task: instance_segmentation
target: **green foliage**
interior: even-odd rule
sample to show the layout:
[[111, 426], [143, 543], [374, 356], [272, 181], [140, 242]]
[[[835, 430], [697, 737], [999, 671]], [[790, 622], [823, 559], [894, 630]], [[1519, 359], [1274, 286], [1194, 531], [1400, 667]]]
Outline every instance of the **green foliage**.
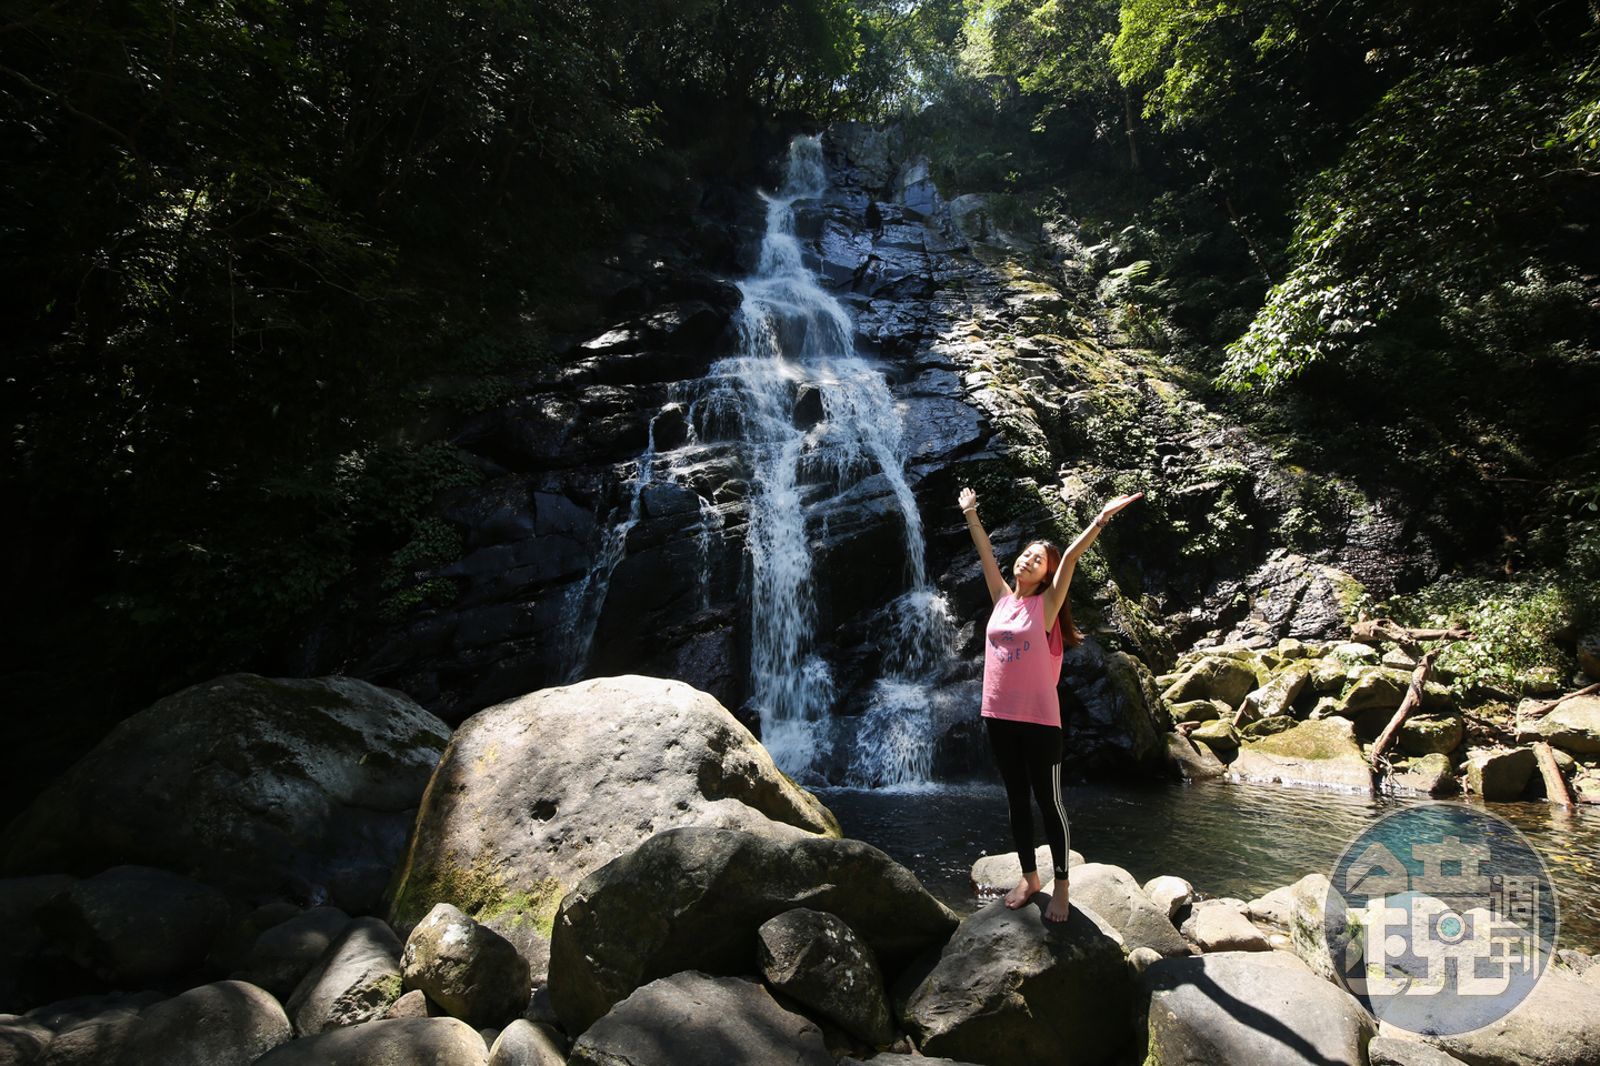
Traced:
[[13, 606], [42, 617], [15, 653], [60, 677], [85, 676], [83, 692], [112, 688], [126, 704], [228, 668], [282, 669], [282, 643], [337, 602], [393, 617], [454, 592], [427, 573], [460, 550], [427, 516], [438, 492], [477, 476], [450, 447], [413, 440], [419, 428], [505, 403], [549, 356], [542, 324], [567, 321], [588, 299], [586, 270], [627, 223], [666, 219], [685, 164], [669, 150], [720, 125], [742, 153], [755, 123], [882, 112], [912, 46], [931, 56], [956, 3], [905, 6], [893, 0], [695, 0], [679, 5], [585, 0], [472, 0], [459, 4], [239, 0], [195, 5], [133, 0], [113, 5], [25, 3], [9, 8], [0, 42], [0, 166], [7, 371], [0, 383], [0, 413], [8, 427], [3, 488], [31, 514], [7, 555], [42, 562], [14, 568]]
[[396, 621], [424, 602], [449, 603], [456, 591], [454, 584], [446, 579], [427, 576], [428, 569], [456, 560], [461, 555], [464, 542], [460, 532], [443, 520], [428, 514], [413, 518], [410, 539], [390, 555], [386, 564], [381, 585], [387, 594], [380, 607], [380, 616]]
[[978, 0], [970, 6], [965, 31], [966, 46], [962, 54], [963, 61], [978, 77], [997, 76], [1014, 79], [1023, 91], [1040, 97], [1039, 125], [1046, 124], [1053, 115], [1075, 106], [1091, 105], [1110, 111], [1120, 107], [1121, 93], [1109, 61], [1110, 36], [1116, 32], [1118, 4], [1113, 0], [1073, 3], [1051, 0]]
[[1238, 92], [1241, 73], [1249, 68], [1251, 24], [1245, 16], [1247, 5], [1233, 0], [1123, 0], [1118, 31], [1110, 50], [1111, 62], [1120, 81], [1125, 85], [1154, 84], [1144, 108], [1145, 117], [1160, 117], [1168, 127], [1219, 109], [1222, 101]]
[[1544, 573], [1508, 580], [1449, 576], [1412, 595], [1395, 599], [1377, 609], [1405, 625], [1421, 627], [1462, 626], [1472, 632], [1472, 640], [1453, 643], [1439, 658], [1439, 664], [1470, 684], [1485, 684], [1516, 693], [1530, 674], [1540, 673], [1565, 679], [1573, 671], [1572, 655], [1562, 647], [1576, 623], [1593, 618], [1600, 603], [1600, 584], [1586, 584]]
[[1582, 333], [1583, 295], [1561, 263], [1539, 262], [1536, 242], [1561, 220], [1551, 172], [1573, 164], [1572, 154], [1554, 133], [1569, 104], [1564, 80], [1509, 60], [1487, 67], [1467, 67], [1417, 75], [1387, 93], [1336, 164], [1313, 182], [1301, 202], [1300, 220], [1290, 251], [1295, 265], [1230, 352], [1221, 380], [1238, 388], [1277, 388], [1319, 361], [1350, 358], [1390, 320], [1439, 315], [1464, 343], [1488, 344], [1499, 338], [1496, 357], [1525, 355], [1526, 344], [1505, 343], [1507, 333], [1540, 337], [1545, 320], [1559, 339]]

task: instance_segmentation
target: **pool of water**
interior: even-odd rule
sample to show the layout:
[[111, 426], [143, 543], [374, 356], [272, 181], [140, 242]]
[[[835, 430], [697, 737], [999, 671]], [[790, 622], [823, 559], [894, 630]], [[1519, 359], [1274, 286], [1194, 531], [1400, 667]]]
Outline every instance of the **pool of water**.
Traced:
[[[1343, 850], [1365, 827], [1383, 815], [1422, 801], [1253, 785], [1207, 782], [1183, 785], [1091, 784], [1063, 788], [1074, 848], [1090, 860], [1123, 866], [1141, 881], [1164, 873], [1185, 877], [1202, 895], [1253, 898], [1311, 872], [1329, 873]], [[932, 893], [962, 914], [978, 906], [970, 881], [970, 866], [979, 856], [1010, 850], [1004, 794], [997, 785], [976, 784], [885, 790], [822, 789], [816, 794], [837, 814], [846, 835], [874, 844], [917, 874]], [[1560, 946], [1600, 953], [1600, 809], [1563, 813], [1543, 803], [1492, 804], [1484, 808], [1517, 826], [1543, 858], [1560, 899]]]

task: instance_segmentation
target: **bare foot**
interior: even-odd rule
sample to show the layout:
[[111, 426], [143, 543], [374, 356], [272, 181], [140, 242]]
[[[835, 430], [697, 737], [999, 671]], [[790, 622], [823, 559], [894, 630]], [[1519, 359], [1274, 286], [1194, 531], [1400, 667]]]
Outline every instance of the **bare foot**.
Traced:
[[1041, 885], [1037, 872], [1023, 874], [1022, 878], [1018, 883], [1004, 898], [1006, 908], [1014, 910], [1023, 907], [1034, 894], [1040, 891]]
[[1044, 915], [1045, 920], [1051, 922], [1063, 922], [1067, 920], [1070, 914], [1070, 904], [1068, 899], [1069, 885], [1063, 881], [1057, 881], [1054, 886], [1051, 900], [1046, 909]]

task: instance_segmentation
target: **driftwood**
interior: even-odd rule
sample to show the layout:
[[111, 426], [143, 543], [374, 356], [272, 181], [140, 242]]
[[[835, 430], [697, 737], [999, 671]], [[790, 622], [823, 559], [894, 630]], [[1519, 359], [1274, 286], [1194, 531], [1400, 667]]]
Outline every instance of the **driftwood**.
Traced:
[[1550, 713], [1567, 700], [1582, 696], [1600, 694], [1600, 682], [1567, 694], [1547, 703], [1530, 708], [1517, 714], [1519, 721], [1542, 718]]
[[1410, 712], [1420, 704], [1428, 675], [1441, 649], [1435, 648], [1424, 655], [1413, 673], [1404, 699], [1375, 743], [1369, 760], [1374, 769], [1378, 768], [1384, 752], [1397, 734]]
[[1450, 640], [1464, 640], [1471, 639], [1470, 631], [1459, 629], [1418, 629], [1402, 627], [1391, 619], [1382, 618], [1378, 619], [1362, 619], [1353, 624], [1351, 631], [1352, 640], [1365, 643], [1381, 640], [1388, 640], [1401, 645], [1413, 645], [1420, 641], [1445, 639]]
[[1556, 763], [1553, 751], [1549, 743], [1544, 741], [1536, 741], [1531, 746], [1537, 759], [1540, 771], [1544, 781], [1547, 798], [1550, 803], [1569, 808], [1575, 806], [1567, 789], [1565, 781]]

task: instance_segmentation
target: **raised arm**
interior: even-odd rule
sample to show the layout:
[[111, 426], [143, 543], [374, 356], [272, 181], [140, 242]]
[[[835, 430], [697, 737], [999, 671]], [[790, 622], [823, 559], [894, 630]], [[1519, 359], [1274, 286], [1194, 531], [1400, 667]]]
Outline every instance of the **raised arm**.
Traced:
[[1094, 542], [1101, 531], [1113, 516], [1142, 497], [1142, 492], [1118, 497], [1106, 503], [1096, 518], [1074, 541], [1066, 550], [1050, 587], [1043, 591], [1043, 603], [1046, 628], [1052, 626], [1066, 600], [1077, 561]]
[[985, 580], [992, 602], [997, 603], [1002, 597], [1011, 594], [1012, 590], [1003, 577], [995, 558], [991, 544], [977, 514], [977, 496], [972, 489], [965, 487], [960, 490], [958, 501], [967, 523], [969, 533], [979, 554]]

